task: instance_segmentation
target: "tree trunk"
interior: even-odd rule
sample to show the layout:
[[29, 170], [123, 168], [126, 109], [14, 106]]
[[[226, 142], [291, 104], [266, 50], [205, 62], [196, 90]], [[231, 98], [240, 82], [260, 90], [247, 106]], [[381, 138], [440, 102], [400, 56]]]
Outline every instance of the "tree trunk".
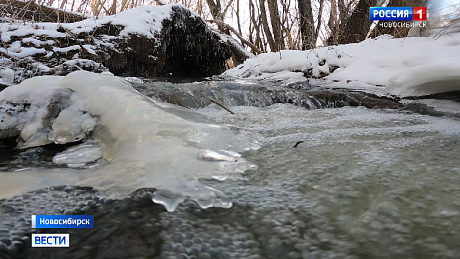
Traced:
[[269, 44], [271, 51], [277, 51], [276, 45], [273, 38], [268, 22], [266, 14], [267, 13], [265, 7], [265, 0], [259, 0], [260, 14], [260, 16], [262, 24], [263, 29], [265, 33], [266, 38]]
[[[350, 11], [349, 6], [345, 5], [344, 0], [338, 0], [338, 8], [340, 21], [339, 24], [339, 28], [343, 28], [345, 25], [347, 20], [350, 16]], [[348, 2], [351, 3], [352, 1]]]
[[330, 30], [330, 34], [327, 40], [327, 45], [333, 45], [337, 44], [339, 31], [338, 27], [339, 27], [338, 23], [337, 10], [337, 5], [336, 0], [331, 0], [331, 5], [328, 23], [328, 26]]
[[317, 19], [317, 25], [314, 37], [316, 39], [318, 39], [319, 33], [319, 31], [321, 27], [322, 16], [323, 6], [324, 0], [320, 0], [320, 4]]
[[239, 34], [242, 35], [242, 32], [240, 18], [240, 0], [237, 0], [237, 7], [236, 11], [237, 25]]
[[301, 42], [302, 46], [302, 50], [311, 49], [315, 48], [316, 44], [316, 40], [314, 37], [315, 33], [313, 17], [311, 2], [311, 0], [298, 0], [298, 5], [300, 20], [299, 18], [300, 24]]
[[347, 20], [340, 35], [338, 40], [338, 44], [356, 43], [361, 41], [365, 39], [370, 29], [372, 22], [369, 18], [370, 11], [370, 7], [375, 6], [378, 0], [360, 0], [358, 4], [352, 14]]
[[[261, 36], [262, 34], [260, 28], [260, 16], [258, 20], [256, 20], [255, 9], [255, 7], [252, 1], [252, 0], [249, 1], [250, 13], [250, 18], [256, 32], [255, 38], [254, 41], [254, 45], [258, 46], [262, 51], [265, 51], [265, 47], [262, 41]], [[254, 52], [253, 50], [253, 54], [257, 54]], [[252, 39], [252, 37], [249, 38]]]
[[271, 50], [274, 51], [278, 51], [284, 49], [284, 41], [281, 28], [281, 25], [279, 13], [277, 0], [268, 0], [268, 5], [270, 16], [271, 23], [273, 32], [273, 36], [275, 44], [275, 49]]
[[62, 9], [64, 9], [65, 5], [67, 2], [67, 0], [63, 0], [59, 8]]
[[109, 11], [110, 16], [111, 15], [116, 14], [117, 0], [113, 0], [112, 6], [111, 7]]

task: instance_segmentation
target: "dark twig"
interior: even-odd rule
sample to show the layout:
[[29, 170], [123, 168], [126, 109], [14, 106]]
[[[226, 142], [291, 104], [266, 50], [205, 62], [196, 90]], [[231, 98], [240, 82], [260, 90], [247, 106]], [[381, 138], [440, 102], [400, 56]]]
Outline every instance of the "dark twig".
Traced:
[[303, 141], [300, 141], [296, 142], [296, 144], [291, 148], [296, 148], [299, 144], [305, 142]]
[[232, 114], [236, 114], [235, 113], [226, 107], [222, 104], [215, 100], [209, 97], [207, 97], [211, 102], [216, 104], [221, 107], [227, 111]]

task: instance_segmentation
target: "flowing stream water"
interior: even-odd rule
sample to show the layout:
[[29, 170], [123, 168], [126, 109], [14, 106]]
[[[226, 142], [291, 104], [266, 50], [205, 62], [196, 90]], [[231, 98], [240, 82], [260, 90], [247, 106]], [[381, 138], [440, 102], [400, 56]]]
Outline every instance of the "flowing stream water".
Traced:
[[[316, 100], [304, 92], [294, 91], [279, 97], [271, 90], [286, 87], [275, 84], [268, 86], [249, 82], [209, 81], [188, 83], [146, 82], [129, 79], [140, 93], [187, 107], [188, 111], [169, 104], [156, 102], [168, 114], [162, 116], [178, 115], [187, 122], [180, 123], [181, 131], [168, 131], [176, 125], [166, 116], [156, 120], [157, 124], [168, 122], [173, 124], [150, 129], [166, 138], [159, 140], [147, 140], [147, 146], [121, 142], [121, 148], [133, 152], [131, 156], [122, 151], [114, 151], [115, 162], [98, 162], [84, 169], [74, 169], [50, 168], [13, 172], [17, 167], [1, 174], [2, 184], [15, 186], [18, 176], [29, 185], [19, 184], [22, 192], [47, 185], [82, 183], [89, 186], [101, 187], [109, 178], [92, 178], [87, 174], [100, 174], [104, 171], [118, 171], [117, 159], [130, 165], [110, 177], [122, 177], [122, 181], [137, 182], [137, 177], [149, 186], [131, 184], [135, 187], [153, 187], [159, 178], [152, 178], [144, 171], [167, 174], [181, 170], [181, 177], [187, 176], [187, 170], [212, 170], [210, 174], [199, 172], [188, 175], [195, 183], [181, 190], [204, 208], [212, 206], [224, 207], [235, 213], [222, 216], [218, 229], [237, 222], [251, 237], [226, 244], [225, 237], [232, 234], [228, 231], [216, 238], [221, 246], [231, 248], [230, 258], [460, 258], [460, 120], [448, 116], [438, 117], [391, 109], [370, 109], [363, 107], [336, 107], [337, 103]], [[179, 204], [186, 199], [177, 194], [178, 186], [166, 184], [177, 179], [173, 173], [162, 182], [166, 189], [164, 193], [157, 193], [157, 201], [172, 210], [178, 206], [178, 211], [165, 213], [163, 217], [184, 217]], [[90, 145], [64, 154], [69, 157], [90, 156], [101, 157]], [[178, 251], [173, 246], [164, 248], [162, 258], [178, 258]], [[188, 158], [203, 149], [209, 150], [193, 163]], [[210, 98], [224, 104], [234, 115], [215, 104], [210, 104]], [[12, 195], [12, 191], [2, 187], [0, 192], [5, 196]], [[114, 180], [107, 184], [112, 187], [119, 187], [119, 180]], [[136, 162], [117, 158], [117, 152]], [[167, 155], [152, 160], [152, 156], [162, 152]], [[143, 120], [139, 127], [154, 127]], [[162, 145], [174, 145], [180, 149], [169, 149]], [[256, 245], [250, 246], [248, 239], [255, 239]], [[143, 112], [149, 112], [150, 107], [141, 107]], [[134, 138], [117, 137], [128, 142]], [[147, 139], [145, 130], [138, 135]], [[194, 235], [199, 236], [200, 230], [195, 228]], [[53, 174], [62, 176], [51, 180]], [[64, 159], [63, 164], [73, 164]]]

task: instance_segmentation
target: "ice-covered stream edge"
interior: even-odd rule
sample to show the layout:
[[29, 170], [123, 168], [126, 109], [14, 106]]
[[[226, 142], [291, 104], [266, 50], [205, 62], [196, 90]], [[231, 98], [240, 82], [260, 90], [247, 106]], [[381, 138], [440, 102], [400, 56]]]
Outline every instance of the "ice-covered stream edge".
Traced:
[[[99, 145], [104, 161], [98, 165], [84, 170], [64, 169], [54, 169], [74, 180], [76, 173], [78, 181], [71, 184], [92, 186], [112, 197], [124, 197], [138, 188], [157, 188], [153, 201], [164, 205], [167, 210], [171, 211], [187, 197], [195, 201], [203, 208], [214, 207], [231, 207], [232, 203], [223, 193], [202, 184], [198, 179], [220, 179], [233, 178], [254, 167], [237, 154], [251, 146], [250, 140], [243, 140], [224, 126], [207, 121], [204, 117], [190, 110], [153, 100], [139, 93], [127, 82], [114, 76], [81, 71], [76, 71], [64, 77], [36, 77], [25, 81], [18, 85], [9, 87], [0, 93], [0, 115], [3, 117], [0, 130], [19, 131], [19, 148], [31, 147], [53, 143], [66, 143], [88, 138]], [[43, 173], [43, 169], [30, 169], [27, 174]], [[66, 158], [61, 155], [59, 161], [64, 164]], [[93, 160], [97, 151], [91, 149]]]

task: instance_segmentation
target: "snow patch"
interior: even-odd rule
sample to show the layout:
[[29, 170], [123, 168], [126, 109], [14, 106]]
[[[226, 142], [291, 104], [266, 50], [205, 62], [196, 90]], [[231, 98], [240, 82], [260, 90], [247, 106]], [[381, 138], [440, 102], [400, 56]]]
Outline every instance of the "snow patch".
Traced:
[[[145, 35], [149, 38], [154, 38], [154, 34], [160, 32], [162, 27], [162, 20], [170, 18], [171, 8], [175, 6], [185, 7], [179, 4], [169, 4], [162, 6], [144, 6], [131, 9], [110, 16], [94, 17], [78, 22], [66, 24], [52, 23], [36, 23], [32, 24], [23, 22], [5, 23], [0, 24], [1, 38], [2, 42], [9, 42], [13, 36], [22, 37], [28, 35], [45, 38], [47, 37], [56, 38], [67, 37], [68, 33], [59, 31], [60, 25], [72, 33], [77, 34], [85, 32], [90, 32], [97, 28], [107, 24], [119, 25], [124, 27], [120, 33], [122, 37], [131, 34]], [[43, 44], [30, 38], [31, 42], [35, 44]], [[107, 36], [109, 40], [111, 36]]]
[[11, 84], [14, 80], [14, 71], [12, 69], [6, 68], [2, 70], [0, 70], [0, 76], [5, 83], [7, 84]]
[[247, 60], [242, 64], [223, 73], [222, 76], [263, 80], [276, 78], [303, 81], [308, 80], [304, 76], [322, 78], [324, 83], [330, 84], [336, 82], [345, 87], [351, 82], [359, 82], [363, 85], [368, 85], [370, 89], [380, 86], [385, 86], [386, 93], [401, 95], [421, 95], [449, 91], [460, 90], [460, 33], [450, 33], [435, 39], [430, 37], [405, 38], [395, 39], [385, 35], [374, 39], [368, 39], [360, 43], [326, 47], [304, 51], [298, 51], [292, 50], [262, 54], [254, 58]]

